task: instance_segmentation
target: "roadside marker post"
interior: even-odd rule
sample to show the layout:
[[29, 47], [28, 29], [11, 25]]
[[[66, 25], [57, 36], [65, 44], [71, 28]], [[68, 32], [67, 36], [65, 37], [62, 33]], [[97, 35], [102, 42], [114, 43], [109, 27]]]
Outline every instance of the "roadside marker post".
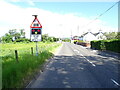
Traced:
[[31, 53], [33, 56], [33, 47], [31, 47]]
[[15, 57], [17, 62], [19, 63], [18, 58], [18, 53], [16, 49], [15, 52]]

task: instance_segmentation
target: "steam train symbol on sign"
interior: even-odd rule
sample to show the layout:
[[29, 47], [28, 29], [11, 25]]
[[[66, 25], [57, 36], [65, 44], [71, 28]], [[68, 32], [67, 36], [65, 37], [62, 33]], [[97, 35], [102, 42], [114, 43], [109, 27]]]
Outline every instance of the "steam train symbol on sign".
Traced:
[[37, 17], [37, 15], [33, 15], [31, 16], [35, 16], [35, 17], [31, 25], [30, 26], [30, 34], [31, 32], [30, 37], [31, 41], [41, 41], [42, 27], [42, 26]]

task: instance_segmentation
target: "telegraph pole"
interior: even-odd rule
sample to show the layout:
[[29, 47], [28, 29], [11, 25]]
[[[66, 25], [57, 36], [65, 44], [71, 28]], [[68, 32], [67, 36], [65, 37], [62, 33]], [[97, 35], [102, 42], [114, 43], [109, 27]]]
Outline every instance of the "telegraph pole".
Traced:
[[77, 31], [78, 37], [79, 35], [79, 26], [78, 24]]
[[72, 42], [72, 29], [71, 31], [71, 44]]

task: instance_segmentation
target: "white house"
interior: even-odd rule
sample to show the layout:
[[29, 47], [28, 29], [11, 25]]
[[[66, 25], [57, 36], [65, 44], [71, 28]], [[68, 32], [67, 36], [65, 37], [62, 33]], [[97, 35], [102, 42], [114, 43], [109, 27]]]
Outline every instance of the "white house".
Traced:
[[106, 38], [106, 37], [100, 30], [98, 33], [94, 33], [93, 35], [93, 33], [89, 31], [89, 32], [86, 33], [80, 36], [74, 36], [71, 41], [73, 44], [74, 40], [81, 40], [87, 42], [89, 42], [95, 40], [105, 40]]
[[95, 35], [98, 41], [99, 40], [106, 40], [107, 39], [105, 35], [101, 32], [96, 33]]
[[101, 32], [100, 32], [93, 34], [92, 32], [88, 32], [84, 34], [83, 34], [80, 39], [81, 40], [91, 42], [89, 41], [96, 40], [105, 40], [106, 38], [106, 36]]
[[97, 40], [96, 36], [91, 32], [89, 32], [85, 33], [82, 37], [83, 42], [84, 41], [88, 41]]

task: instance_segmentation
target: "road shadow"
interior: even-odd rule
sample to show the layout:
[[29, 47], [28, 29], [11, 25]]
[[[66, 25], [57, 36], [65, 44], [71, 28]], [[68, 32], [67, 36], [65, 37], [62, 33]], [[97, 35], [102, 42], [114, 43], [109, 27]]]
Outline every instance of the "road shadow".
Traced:
[[[41, 76], [42, 77], [39, 77], [37, 81], [33, 86], [33, 87], [44, 88], [117, 88], [118, 86], [114, 84], [111, 80], [112, 79], [116, 80], [119, 84], [120, 81], [118, 80], [120, 79], [118, 70], [119, 70], [118, 66], [120, 65], [114, 62], [111, 61], [113, 60], [107, 60], [106, 58], [102, 58], [89, 56], [84, 56], [84, 57], [79, 55], [69, 56], [65, 56], [61, 55], [63, 56], [55, 56], [48, 65], [47, 65], [45, 70]], [[95, 67], [84, 58], [85, 57], [95, 64], [96, 65]]]

